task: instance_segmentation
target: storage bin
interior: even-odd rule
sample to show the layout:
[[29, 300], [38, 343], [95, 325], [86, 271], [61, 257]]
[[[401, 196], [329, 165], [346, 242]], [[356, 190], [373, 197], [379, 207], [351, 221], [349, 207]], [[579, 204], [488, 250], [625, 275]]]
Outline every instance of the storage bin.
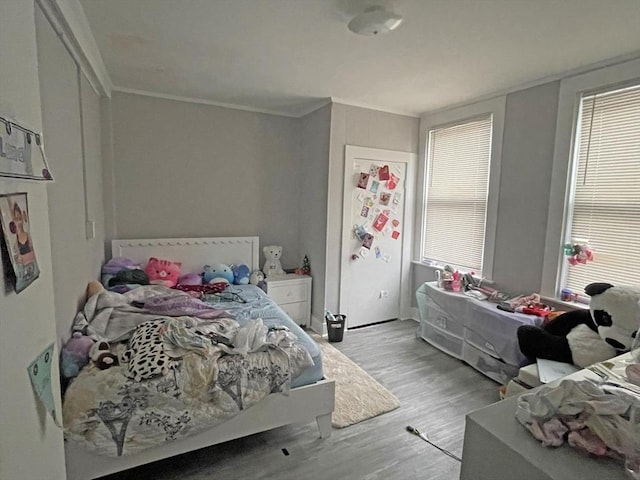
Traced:
[[501, 384], [506, 384], [512, 378], [518, 375], [519, 366], [507, 364], [503, 361], [488, 354], [474, 347], [468, 343], [464, 341], [462, 359], [467, 363], [488, 377]]
[[419, 291], [417, 296], [417, 300], [420, 317], [420, 320], [428, 322], [434, 326], [454, 335], [458, 337], [463, 337], [465, 328], [463, 324], [444, 311], [429, 297]]
[[464, 333], [464, 338], [467, 343], [493, 357], [499, 359], [501, 358], [492, 344], [483, 337], [475, 332], [467, 328]]
[[449, 333], [427, 322], [421, 322], [420, 335], [423, 339], [435, 347], [456, 358], [462, 359], [462, 348], [464, 341], [462, 337], [459, 337]]

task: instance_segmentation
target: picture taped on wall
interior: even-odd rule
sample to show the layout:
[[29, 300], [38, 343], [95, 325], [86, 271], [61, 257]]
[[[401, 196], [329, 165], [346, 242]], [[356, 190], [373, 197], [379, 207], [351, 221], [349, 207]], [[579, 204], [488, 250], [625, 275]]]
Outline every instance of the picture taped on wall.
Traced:
[[36, 259], [35, 251], [31, 235], [31, 224], [26, 192], [0, 196], [0, 223], [2, 227], [3, 236], [11, 265], [11, 269], [5, 267], [5, 271], [13, 271], [15, 278], [15, 291], [19, 293], [32, 283], [40, 274]]

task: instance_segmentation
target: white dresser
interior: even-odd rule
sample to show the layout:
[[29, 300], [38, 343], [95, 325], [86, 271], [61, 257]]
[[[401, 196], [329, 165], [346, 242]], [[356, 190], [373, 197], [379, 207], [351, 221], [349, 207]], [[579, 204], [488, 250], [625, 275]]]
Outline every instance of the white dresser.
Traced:
[[286, 275], [270, 278], [266, 280], [267, 286], [267, 293], [297, 324], [306, 326], [310, 325], [311, 315], [311, 299], [312, 277], [293, 274], [286, 274]]

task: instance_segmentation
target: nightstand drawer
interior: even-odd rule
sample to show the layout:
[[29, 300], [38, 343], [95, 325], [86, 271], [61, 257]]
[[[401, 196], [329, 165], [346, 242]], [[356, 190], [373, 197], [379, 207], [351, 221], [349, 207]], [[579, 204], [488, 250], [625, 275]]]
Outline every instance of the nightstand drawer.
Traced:
[[308, 285], [305, 283], [293, 284], [286, 282], [280, 286], [276, 283], [268, 286], [268, 295], [278, 304], [282, 304], [300, 302], [305, 302], [309, 300], [308, 295]]
[[286, 312], [289, 317], [297, 323], [305, 323], [308, 319], [308, 310], [309, 306], [307, 302], [301, 302], [281, 304], [280, 308]]

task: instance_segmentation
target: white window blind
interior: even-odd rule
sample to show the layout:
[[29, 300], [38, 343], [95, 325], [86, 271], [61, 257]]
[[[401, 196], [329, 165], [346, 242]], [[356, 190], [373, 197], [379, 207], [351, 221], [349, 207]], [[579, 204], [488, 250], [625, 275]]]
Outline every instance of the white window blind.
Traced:
[[423, 239], [423, 260], [453, 265], [481, 273], [482, 267], [488, 195], [489, 169], [491, 157], [492, 115], [486, 115], [459, 124], [432, 129], [429, 134], [426, 199]]
[[565, 286], [577, 292], [582, 292], [585, 286], [592, 282], [608, 282], [614, 284], [640, 284], [640, 85], [632, 87], [583, 96], [581, 101], [574, 154], [575, 162], [569, 236], [566, 242], [579, 243], [586, 240], [595, 252], [594, 262], [572, 266], [565, 263]]

